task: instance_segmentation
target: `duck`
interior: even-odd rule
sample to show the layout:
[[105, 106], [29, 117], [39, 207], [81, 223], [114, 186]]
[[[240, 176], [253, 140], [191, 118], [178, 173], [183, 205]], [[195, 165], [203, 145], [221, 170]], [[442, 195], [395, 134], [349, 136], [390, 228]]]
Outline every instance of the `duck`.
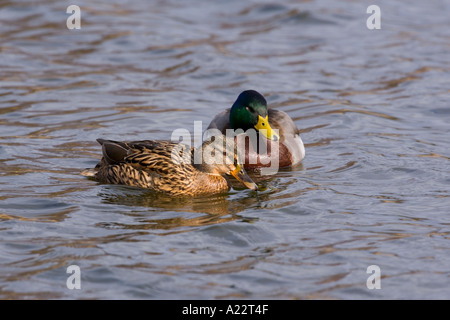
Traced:
[[225, 135], [229, 129], [236, 131], [242, 129], [245, 133], [252, 129], [257, 131], [257, 139], [264, 139], [268, 148], [263, 153], [258, 144], [249, 143], [246, 145], [244, 167], [246, 170], [257, 171], [261, 168], [271, 166], [274, 159], [270, 156], [278, 154], [277, 165], [279, 168], [290, 167], [297, 165], [305, 158], [305, 148], [298, 129], [293, 120], [286, 112], [280, 110], [268, 108], [266, 100], [263, 95], [255, 90], [244, 90], [237, 98], [231, 107], [217, 114], [212, 120], [206, 130], [218, 130]]
[[224, 136], [206, 141], [198, 148], [179, 143], [162, 140], [148, 140], [125, 142], [102, 139], [96, 139], [102, 147], [102, 157], [98, 164], [92, 169], [87, 169], [80, 171], [83, 176], [90, 177], [102, 183], [115, 184], [144, 188], [172, 196], [200, 196], [228, 192], [232, 186], [227, 176], [231, 175], [247, 188], [257, 191], [258, 187], [255, 182], [248, 176], [236, 151], [234, 141]]

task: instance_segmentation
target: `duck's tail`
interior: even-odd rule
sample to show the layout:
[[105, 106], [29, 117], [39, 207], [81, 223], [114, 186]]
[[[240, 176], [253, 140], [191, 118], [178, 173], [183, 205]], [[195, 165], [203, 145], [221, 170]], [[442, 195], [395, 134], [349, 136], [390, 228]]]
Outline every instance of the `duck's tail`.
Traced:
[[81, 171], [80, 174], [87, 177], [91, 177], [95, 178], [98, 171], [94, 169], [85, 169]]

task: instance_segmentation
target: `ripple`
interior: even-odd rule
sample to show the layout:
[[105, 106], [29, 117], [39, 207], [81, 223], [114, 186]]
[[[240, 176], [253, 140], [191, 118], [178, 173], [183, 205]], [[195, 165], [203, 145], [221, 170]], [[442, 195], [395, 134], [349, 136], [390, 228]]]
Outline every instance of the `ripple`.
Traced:
[[[145, 0], [114, 2], [78, 3], [82, 11], [82, 30], [67, 30], [65, 6], [49, 0], [27, 2], [1, 2], [3, 25], [0, 101], [0, 229], [2, 260], [0, 264], [0, 297], [4, 299], [183, 299], [350, 299], [447, 298], [448, 230], [449, 185], [447, 55], [445, 6], [434, 0], [427, 4], [417, 1], [407, 8], [394, 3], [383, 3], [382, 12], [394, 12], [397, 20], [383, 16], [382, 30], [366, 30], [364, 12], [346, 2], [217, 3], [182, 2], [166, 1], [150, 6]], [[174, 199], [138, 189], [100, 184], [82, 177], [79, 170], [96, 165], [101, 153], [95, 138], [104, 137], [118, 140], [167, 139], [175, 128], [190, 127], [194, 120], [208, 122], [219, 111], [229, 107], [244, 89], [257, 89], [267, 98], [269, 106], [287, 112], [298, 126], [307, 150], [302, 164], [268, 177], [252, 176], [261, 187], [257, 193], [237, 187], [222, 195], [191, 199]], [[82, 268], [83, 291], [66, 290], [66, 267], [74, 263]], [[367, 290], [367, 266], [373, 264], [381, 266], [383, 290]]]

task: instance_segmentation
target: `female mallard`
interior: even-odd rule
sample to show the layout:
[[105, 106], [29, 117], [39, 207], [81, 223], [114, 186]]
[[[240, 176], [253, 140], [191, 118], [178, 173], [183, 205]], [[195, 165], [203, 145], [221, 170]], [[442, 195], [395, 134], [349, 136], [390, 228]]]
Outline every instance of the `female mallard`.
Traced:
[[86, 176], [93, 177], [102, 183], [120, 184], [145, 188], [175, 196], [194, 196], [225, 192], [230, 189], [230, 184], [224, 176], [230, 174], [250, 189], [257, 190], [257, 186], [248, 176], [240, 162], [232, 139], [219, 136], [213, 141], [207, 141], [198, 149], [169, 141], [157, 141], [149, 140], [129, 142], [120, 142], [100, 139], [96, 140], [102, 145], [103, 157], [94, 169], [83, 170], [81, 174]]
[[[258, 132], [258, 140], [261, 135], [267, 140], [267, 152], [259, 152], [259, 149], [250, 143], [246, 148], [244, 167], [247, 169], [255, 169], [270, 166], [271, 150], [277, 149], [278, 155], [278, 166], [283, 167], [292, 166], [297, 164], [305, 157], [305, 150], [304, 145], [299, 135], [299, 131], [292, 119], [288, 114], [283, 111], [274, 109], [268, 109], [266, 100], [261, 94], [253, 90], [248, 90], [241, 93], [230, 109], [225, 110], [215, 116], [207, 129], [219, 129], [224, 135], [227, 129], [241, 129], [245, 131], [249, 129], [256, 129]], [[278, 129], [279, 135], [272, 129]]]

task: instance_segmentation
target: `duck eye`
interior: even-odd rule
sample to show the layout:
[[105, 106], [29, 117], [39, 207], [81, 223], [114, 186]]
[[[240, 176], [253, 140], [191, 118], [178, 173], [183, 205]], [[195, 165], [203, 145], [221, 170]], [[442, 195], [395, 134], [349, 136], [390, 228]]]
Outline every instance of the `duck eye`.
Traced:
[[255, 112], [254, 108], [250, 106], [246, 106], [246, 110], [247, 110], [252, 113], [256, 113]]

